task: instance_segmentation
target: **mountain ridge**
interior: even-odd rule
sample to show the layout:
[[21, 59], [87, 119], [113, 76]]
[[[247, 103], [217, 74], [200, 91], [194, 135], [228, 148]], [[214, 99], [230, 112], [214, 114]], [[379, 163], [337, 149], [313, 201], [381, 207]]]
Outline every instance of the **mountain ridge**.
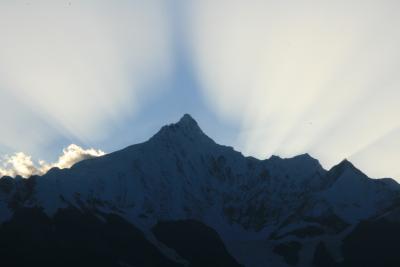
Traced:
[[[308, 154], [304, 154], [285, 159], [275, 156], [262, 160], [245, 156], [231, 147], [219, 145], [206, 135], [190, 115], [186, 114], [178, 122], [164, 126], [147, 141], [103, 156], [79, 162], [69, 169], [53, 169], [43, 176], [35, 176], [28, 179], [0, 178], [0, 223], [6, 223], [21, 209], [38, 207], [51, 219], [64, 209], [75, 209], [80, 212], [94, 214], [100, 218], [108, 214], [115, 214], [141, 230], [150, 242], [171, 259], [171, 248], [157, 239], [152, 229], [161, 222], [183, 222], [188, 225], [193, 221], [200, 222], [216, 232], [231, 255], [241, 264], [248, 266], [262, 266], [270, 262], [276, 267], [290, 265], [294, 261], [285, 259], [285, 252], [289, 255], [303, 253], [295, 257], [298, 266], [311, 266], [313, 250], [321, 242], [329, 242], [328, 250], [334, 253], [333, 257], [339, 261], [342, 256], [338, 248], [345, 237], [362, 221], [377, 217], [383, 212], [389, 212], [400, 197], [400, 186], [389, 180], [370, 179], [346, 160], [326, 171], [318, 161]], [[199, 226], [199, 231], [210, 231]]]

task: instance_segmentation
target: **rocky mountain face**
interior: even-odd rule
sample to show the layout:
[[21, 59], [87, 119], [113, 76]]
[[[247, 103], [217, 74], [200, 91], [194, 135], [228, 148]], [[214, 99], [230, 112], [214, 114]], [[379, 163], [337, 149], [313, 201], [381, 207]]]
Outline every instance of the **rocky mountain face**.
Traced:
[[0, 178], [0, 258], [10, 266], [24, 266], [35, 263], [45, 266], [80, 264], [103, 266], [358, 266], [400, 266], [400, 254], [395, 252], [400, 235], [400, 186], [393, 179], [370, 179], [346, 160], [329, 170], [324, 170], [317, 160], [306, 154], [287, 159], [274, 156], [264, 161], [245, 156], [230, 147], [219, 145], [202, 132], [196, 121], [187, 114], [177, 123], [165, 126], [155, 135], [147, 141], [101, 157], [83, 161], [68, 169], [53, 169], [43, 176], [35, 176], [28, 179], [4, 177]]

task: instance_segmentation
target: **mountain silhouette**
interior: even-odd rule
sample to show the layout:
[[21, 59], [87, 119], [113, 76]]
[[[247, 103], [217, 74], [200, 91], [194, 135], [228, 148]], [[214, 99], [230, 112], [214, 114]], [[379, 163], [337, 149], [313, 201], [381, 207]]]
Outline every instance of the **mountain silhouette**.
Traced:
[[[33, 176], [27, 179], [4, 177], [0, 178], [0, 257], [7, 266], [24, 266], [35, 263], [41, 266], [93, 265], [100, 266], [251, 266], [345, 266], [400, 266], [400, 257], [395, 251], [395, 242], [383, 243], [381, 236], [397, 236], [400, 228], [399, 206], [400, 186], [392, 179], [370, 179], [348, 161], [343, 161], [329, 170], [325, 170], [318, 161], [307, 154], [285, 159], [275, 156], [265, 160], [246, 157], [231, 147], [217, 144], [203, 132], [196, 121], [186, 113], [177, 123], [166, 125], [147, 141], [100, 157], [79, 162], [69, 169], [53, 169], [43, 176]], [[369, 252], [365, 259], [377, 259], [365, 261], [362, 256], [364, 249]]]

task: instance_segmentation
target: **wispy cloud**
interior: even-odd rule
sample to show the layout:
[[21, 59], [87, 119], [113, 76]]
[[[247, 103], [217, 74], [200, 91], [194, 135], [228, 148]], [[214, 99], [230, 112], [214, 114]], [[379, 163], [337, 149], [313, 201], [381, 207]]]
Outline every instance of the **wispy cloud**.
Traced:
[[72, 167], [74, 164], [83, 160], [105, 155], [104, 151], [93, 149], [84, 149], [74, 144], [72, 144], [64, 149], [62, 154], [55, 163], [48, 163], [42, 160], [40, 160], [37, 165], [32, 161], [32, 157], [22, 152], [18, 152], [11, 156], [5, 156], [1, 162], [3, 167], [0, 167], [0, 176], [9, 176], [14, 177], [18, 175], [24, 177], [29, 177], [33, 175], [43, 175], [52, 168], [56, 168], [63, 169]]

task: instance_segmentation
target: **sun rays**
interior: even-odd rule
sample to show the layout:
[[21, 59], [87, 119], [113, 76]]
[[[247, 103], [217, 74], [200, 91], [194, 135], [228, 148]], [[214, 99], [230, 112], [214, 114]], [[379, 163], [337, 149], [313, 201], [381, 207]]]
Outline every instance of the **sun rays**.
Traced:
[[[341, 1], [279, 1], [251, 1], [246, 3], [239, 1], [203, 1], [193, 8], [194, 39], [193, 50], [204, 89], [213, 109], [222, 117], [240, 123], [242, 131], [238, 135], [237, 145], [248, 154], [267, 157], [273, 154], [292, 156], [299, 153], [308, 152], [321, 159], [322, 163], [328, 167], [345, 158], [350, 158], [359, 151], [365, 151], [376, 140], [383, 137], [392, 129], [398, 126], [397, 118], [400, 114], [400, 105], [396, 104], [400, 99], [398, 64], [400, 55], [395, 47], [400, 45], [400, 34], [395, 25], [399, 25], [400, 21], [393, 11], [397, 5], [394, 1], [371, 1], [355, 2]], [[368, 171], [368, 164], [354, 156], [355, 161]], [[382, 161], [389, 155], [382, 155], [384, 148], [376, 161]], [[383, 170], [374, 174], [385, 175]]]
[[[5, 2], [0, 4], [0, 28], [2, 35], [0, 46], [0, 109], [3, 125], [0, 144], [4, 151], [22, 151], [37, 156], [47, 147], [65, 145], [72, 142], [92, 146], [109, 139], [113, 133], [131, 130], [136, 126], [123, 126], [133, 116], [146, 117], [143, 98], [154, 97], [154, 112], [166, 112], [158, 109], [158, 104], [164, 108], [186, 101], [181, 95], [183, 90], [207, 108], [221, 120], [235, 126], [238, 130], [234, 146], [248, 154], [263, 158], [275, 154], [287, 157], [307, 152], [318, 158], [327, 168], [345, 158], [349, 158], [375, 176], [393, 176], [398, 174], [396, 162], [400, 155], [399, 133], [400, 99], [400, 54], [397, 49], [400, 45], [399, 19], [396, 11], [400, 5], [395, 1], [274, 1], [230, 1], [220, 0], [178, 1], [168, 2], [156, 0], [143, 2], [122, 2], [72, 1], [71, 5], [60, 2], [46, 1], [30, 5], [23, 2]], [[182, 76], [189, 73], [194, 76], [185, 78], [196, 80], [184, 84]], [[167, 94], [177, 101], [164, 104]], [[196, 88], [175, 88], [188, 85], [196, 85]], [[183, 64], [178, 57], [185, 57]], [[216, 121], [204, 121], [210, 125]], [[177, 66], [186, 70], [180, 72]]]

